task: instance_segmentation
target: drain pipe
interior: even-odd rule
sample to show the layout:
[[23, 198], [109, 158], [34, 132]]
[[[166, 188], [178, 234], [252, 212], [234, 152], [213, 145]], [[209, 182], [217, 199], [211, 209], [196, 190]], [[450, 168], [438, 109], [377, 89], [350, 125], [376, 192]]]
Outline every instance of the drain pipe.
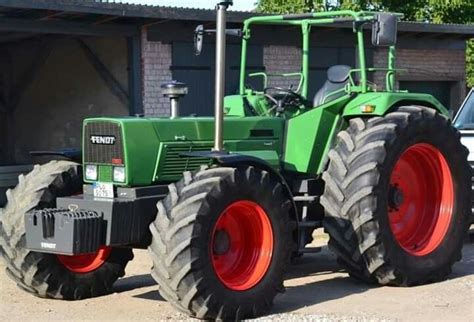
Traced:
[[233, 5], [233, 1], [222, 1], [217, 4], [216, 11], [217, 9], [216, 36], [216, 53], [215, 96], [215, 120], [214, 151], [224, 151], [223, 142], [224, 105], [225, 83], [225, 68], [226, 64], [225, 60], [226, 46], [226, 12], [229, 6]]

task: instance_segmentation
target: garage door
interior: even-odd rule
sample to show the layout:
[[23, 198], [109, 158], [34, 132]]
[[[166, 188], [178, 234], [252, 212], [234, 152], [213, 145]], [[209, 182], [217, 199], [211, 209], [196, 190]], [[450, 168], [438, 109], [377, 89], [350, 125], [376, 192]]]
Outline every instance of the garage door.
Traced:
[[450, 96], [451, 88], [454, 82], [432, 81], [400, 81], [399, 84], [400, 89], [409, 91], [415, 93], [425, 93], [430, 94], [437, 98], [445, 107], [450, 108]]
[[[180, 113], [184, 116], [194, 114], [200, 116], [209, 116], [213, 115], [214, 105], [214, 86], [215, 64], [215, 48], [214, 44], [205, 44], [202, 54], [195, 57], [192, 43], [186, 43], [174, 42], [172, 52], [173, 65], [171, 68], [174, 79], [186, 83], [189, 88], [189, 94], [182, 100]], [[226, 54], [227, 67], [226, 72], [226, 95], [234, 94], [238, 92], [239, 82], [240, 60], [240, 45], [232, 44], [228, 44]], [[264, 71], [263, 62], [263, 51], [262, 46], [249, 46], [248, 57], [248, 72]]]

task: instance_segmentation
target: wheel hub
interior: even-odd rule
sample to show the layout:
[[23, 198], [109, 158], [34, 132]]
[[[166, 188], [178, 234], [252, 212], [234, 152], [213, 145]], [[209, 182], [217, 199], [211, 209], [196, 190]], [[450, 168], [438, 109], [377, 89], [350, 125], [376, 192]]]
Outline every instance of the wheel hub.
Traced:
[[418, 143], [411, 146], [403, 152], [392, 170], [387, 198], [390, 228], [398, 244], [408, 253], [414, 256], [424, 256], [436, 250], [444, 240], [453, 216], [454, 200], [454, 186], [450, 168], [444, 156], [435, 146], [424, 143]]
[[269, 268], [272, 259], [273, 251], [273, 232], [270, 220], [264, 209], [255, 202], [247, 200], [241, 200], [230, 204], [219, 216], [212, 232], [210, 250], [211, 259], [214, 270], [219, 280], [228, 288], [235, 291], [245, 291], [257, 285], [265, 276]]
[[399, 185], [390, 185], [389, 192], [389, 199], [388, 197], [389, 207], [392, 209], [397, 209], [403, 204], [404, 200], [404, 196], [403, 191], [397, 186]]
[[225, 230], [217, 230], [215, 233], [213, 244], [214, 245], [213, 250], [214, 254], [220, 256], [218, 255], [223, 255], [227, 253], [230, 249], [230, 243], [231, 243], [229, 235]]

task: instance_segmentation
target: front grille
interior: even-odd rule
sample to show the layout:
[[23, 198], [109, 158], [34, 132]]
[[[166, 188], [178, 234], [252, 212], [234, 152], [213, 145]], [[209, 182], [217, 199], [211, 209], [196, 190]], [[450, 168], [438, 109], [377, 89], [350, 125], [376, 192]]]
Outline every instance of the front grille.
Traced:
[[[99, 121], [95, 122], [90, 122], [85, 125], [84, 134], [84, 163], [103, 164], [113, 164], [112, 160], [124, 162], [123, 139], [120, 124], [110, 122]], [[104, 144], [93, 144], [90, 139], [94, 136], [98, 136], [115, 137], [115, 143], [110, 145]]]
[[183, 171], [191, 171], [196, 170], [202, 165], [206, 165], [210, 163], [210, 159], [206, 158], [194, 157], [182, 157], [179, 155], [186, 152], [199, 151], [211, 151], [213, 144], [193, 145], [189, 144], [171, 145], [166, 144], [163, 148], [164, 157], [164, 161], [160, 170], [161, 174], [161, 179], [173, 179], [182, 176]]
[[108, 165], [99, 165], [98, 174], [98, 181], [101, 182], [112, 182], [113, 180], [113, 167]]

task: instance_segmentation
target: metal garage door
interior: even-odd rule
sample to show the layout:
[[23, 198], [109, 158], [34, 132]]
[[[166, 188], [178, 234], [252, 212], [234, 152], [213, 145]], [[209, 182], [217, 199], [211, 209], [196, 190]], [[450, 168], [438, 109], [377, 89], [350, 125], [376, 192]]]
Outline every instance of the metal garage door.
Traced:
[[451, 87], [454, 82], [436, 81], [400, 81], [399, 84], [400, 89], [405, 90], [416, 93], [425, 93], [430, 94], [437, 98], [445, 107], [450, 108], [450, 98]]
[[[173, 66], [171, 66], [173, 79], [186, 83], [189, 88], [189, 94], [182, 100], [180, 112], [182, 116], [193, 114], [201, 116], [208, 116], [213, 115], [215, 61], [215, 48], [214, 44], [206, 43], [201, 56], [194, 56], [193, 44], [176, 42], [173, 44], [172, 55]], [[240, 45], [232, 44], [227, 44], [227, 51], [226, 90], [226, 95], [237, 93], [239, 82], [240, 58]], [[248, 72], [263, 71], [263, 50], [261, 46], [249, 46], [248, 57]]]

